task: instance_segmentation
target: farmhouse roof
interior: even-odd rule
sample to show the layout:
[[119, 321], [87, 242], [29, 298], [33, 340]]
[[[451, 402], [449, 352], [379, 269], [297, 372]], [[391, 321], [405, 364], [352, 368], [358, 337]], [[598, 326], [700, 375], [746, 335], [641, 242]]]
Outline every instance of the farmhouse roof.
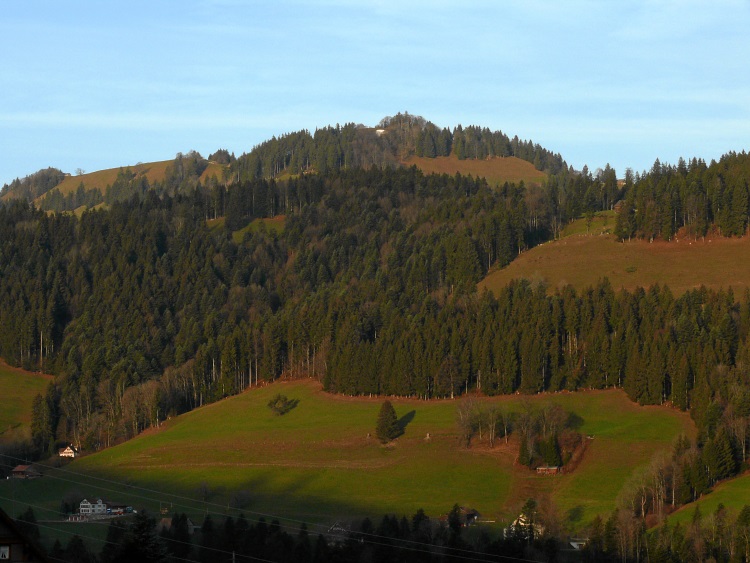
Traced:
[[31, 541], [12, 518], [0, 508], [0, 543], [4, 545], [9, 545], [12, 551], [14, 546], [21, 546], [22, 551], [25, 555], [25, 559], [12, 559], [17, 560], [41, 562], [49, 562], [49, 560], [36, 545], [33, 541]]

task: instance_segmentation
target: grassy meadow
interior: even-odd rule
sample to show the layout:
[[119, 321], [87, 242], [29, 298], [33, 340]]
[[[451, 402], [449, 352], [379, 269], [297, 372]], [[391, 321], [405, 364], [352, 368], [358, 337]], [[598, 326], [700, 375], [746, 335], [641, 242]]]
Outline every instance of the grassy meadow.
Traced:
[[[241, 229], [237, 230], [232, 233], [233, 240], [236, 244], [240, 244], [244, 238], [245, 234], [249, 232], [257, 232], [260, 228], [265, 228], [269, 231], [273, 231], [279, 234], [283, 233], [285, 227], [286, 219], [286, 215], [280, 215], [270, 218], [261, 218], [255, 219]], [[206, 222], [210, 230], [216, 230], [223, 229], [225, 224], [225, 217], [215, 219], [211, 219]]]
[[551, 291], [571, 283], [577, 290], [593, 285], [606, 276], [615, 289], [624, 288], [631, 291], [639, 286], [648, 287], [656, 283], [668, 285], [676, 296], [703, 285], [715, 289], [731, 287], [739, 298], [750, 285], [750, 237], [736, 238], [708, 237], [704, 239], [678, 238], [671, 242], [635, 240], [621, 243], [605, 231], [614, 228], [615, 217], [600, 214], [592, 223], [588, 233], [585, 219], [578, 220], [567, 227], [561, 238], [526, 251], [504, 268], [491, 271], [479, 284], [479, 289], [498, 290], [514, 279], [524, 278], [534, 282], [545, 281]]
[[446, 157], [431, 158], [412, 156], [405, 160], [404, 164], [408, 166], [415, 165], [426, 174], [432, 173], [453, 175], [457, 173], [486, 178], [488, 183], [496, 186], [504, 184], [505, 182], [516, 183], [523, 181], [528, 185], [540, 185], [546, 178], [546, 174], [534, 168], [533, 164], [515, 157], [495, 157], [483, 160], [470, 159], [460, 160], [454, 155]]
[[[99, 189], [104, 193], [107, 186], [114, 183], [120, 170], [129, 168], [138, 176], [145, 176], [150, 184], [163, 181], [166, 176], [167, 167], [173, 165], [174, 159], [149, 163], [140, 163], [135, 165], [112, 168], [78, 175], [67, 176], [56, 188], [63, 196], [76, 191], [82, 182], [86, 190]], [[222, 182], [225, 166], [211, 161], [200, 177], [200, 181], [204, 183], [214, 175], [217, 179]], [[44, 194], [36, 200], [37, 205], [47, 195]]]
[[[527, 402], [538, 407], [554, 402], [582, 418], [581, 434], [591, 436], [584, 458], [572, 473], [555, 476], [540, 476], [513, 463], [519, 449], [514, 438], [506, 445], [501, 438], [493, 449], [477, 439], [469, 450], [459, 445], [455, 424], [457, 402], [392, 399], [405, 433], [387, 447], [371, 437], [382, 399], [335, 396], [323, 392], [318, 382], [308, 381], [284, 382], [253, 390], [176, 417], [130, 441], [57, 468], [47, 467], [41, 480], [0, 482], [0, 503], [9, 513], [19, 513], [31, 504], [40, 520], [57, 519], [61, 500], [67, 496], [99, 496], [157, 512], [161, 508], [186, 512], [198, 522], [206, 512], [275, 517], [295, 528], [304, 520], [316, 531], [336, 520], [368, 516], [375, 520], [385, 513], [411, 515], [422, 507], [432, 518], [448, 512], [454, 503], [478, 509], [486, 521], [509, 522], [529, 496], [553, 505], [572, 531], [584, 526], [597, 514], [612, 511], [623, 484], [636, 469], [648, 464], [657, 452], [669, 448], [676, 435], [695, 432], [687, 414], [664, 408], [641, 407], [629, 401], [621, 390], [552, 394], [529, 397], [514, 396], [480, 400], [497, 402], [516, 412]], [[277, 392], [299, 401], [296, 407], [284, 416], [275, 416], [266, 405]], [[55, 524], [58, 528], [81, 525]]]
[[715, 512], [719, 504], [723, 504], [728, 509], [736, 514], [740, 512], [745, 505], [750, 505], [750, 473], [746, 473], [738, 477], [717, 484], [712, 491], [693, 503], [686, 505], [669, 516], [667, 521], [672, 525], [679, 523], [683, 525], [689, 524], [692, 519], [697, 506], [705, 519]]
[[31, 421], [31, 414], [33, 399], [40, 393], [44, 394], [52, 376], [30, 372], [10, 366], [0, 360], [0, 387], [3, 391], [0, 401], [0, 440], [3, 433], [20, 426], [29, 426]]

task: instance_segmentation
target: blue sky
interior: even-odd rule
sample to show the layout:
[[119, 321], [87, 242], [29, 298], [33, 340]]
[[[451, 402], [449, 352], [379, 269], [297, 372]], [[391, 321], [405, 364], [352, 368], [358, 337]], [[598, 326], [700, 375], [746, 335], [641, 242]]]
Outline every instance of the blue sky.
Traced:
[[714, 159], [729, 151], [750, 150], [750, 5], [747, 1], [677, 2], [533, 1], [516, 2], [340, 0], [292, 1], [187, 0], [180, 2], [43, 2], [12, 0], [3, 3], [0, 30], [0, 185], [47, 166], [86, 171], [171, 158], [195, 148], [205, 156], [221, 147], [240, 154], [274, 135], [349, 121], [374, 126], [382, 117], [405, 111], [422, 116], [440, 126], [479, 125], [534, 141], [558, 153], [579, 170], [585, 164], [592, 170], [610, 163], [622, 177], [626, 168], [649, 169], [655, 159], [675, 163], [680, 156]]

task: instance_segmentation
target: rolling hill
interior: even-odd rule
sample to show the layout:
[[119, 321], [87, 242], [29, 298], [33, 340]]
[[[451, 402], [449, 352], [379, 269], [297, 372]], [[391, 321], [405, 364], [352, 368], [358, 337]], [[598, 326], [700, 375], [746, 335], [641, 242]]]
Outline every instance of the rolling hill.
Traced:
[[[51, 191], [59, 191], [63, 196], [76, 191], [82, 183], [85, 190], [100, 189], [103, 193], [108, 186], [114, 183], [120, 170], [129, 168], [139, 177], [143, 176], [151, 183], [163, 181], [165, 179], [167, 167], [173, 164], [174, 160], [168, 160], [148, 163], [140, 163], [133, 166], [125, 166], [97, 171], [75, 176], [68, 175], [63, 181], [48, 192], [35, 200], [37, 206]], [[200, 177], [200, 181], [204, 182], [213, 176], [221, 179], [225, 166], [211, 161]]]

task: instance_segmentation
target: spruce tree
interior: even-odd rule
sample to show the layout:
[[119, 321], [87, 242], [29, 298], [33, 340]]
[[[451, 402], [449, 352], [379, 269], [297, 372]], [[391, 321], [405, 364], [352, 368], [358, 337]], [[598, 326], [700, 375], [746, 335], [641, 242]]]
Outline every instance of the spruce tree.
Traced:
[[377, 419], [376, 434], [378, 438], [382, 443], [386, 443], [396, 438], [400, 433], [397, 416], [394, 408], [390, 401], [386, 400], [383, 404], [381, 408]]

